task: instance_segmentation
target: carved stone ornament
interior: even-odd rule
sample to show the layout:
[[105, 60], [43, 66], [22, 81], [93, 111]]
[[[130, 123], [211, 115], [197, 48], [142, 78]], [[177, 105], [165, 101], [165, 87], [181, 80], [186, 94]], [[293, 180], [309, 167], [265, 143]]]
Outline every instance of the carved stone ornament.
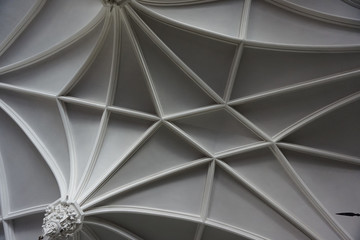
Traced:
[[46, 209], [45, 216], [43, 220], [43, 226], [42, 224], [43, 231], [43, 235], [38, 238], [41, 239], [47, 239], [51, 240], [60, 239], [66, 239], [71, 236], [82, 227], [83, 213], [78, 204], [74, 202], [71, 202], [67, 200], [59, 200], [49, 205]]

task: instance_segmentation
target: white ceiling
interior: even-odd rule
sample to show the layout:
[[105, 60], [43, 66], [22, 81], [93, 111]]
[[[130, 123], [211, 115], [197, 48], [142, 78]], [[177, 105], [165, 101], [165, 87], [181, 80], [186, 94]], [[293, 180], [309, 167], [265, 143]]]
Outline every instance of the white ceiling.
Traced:
[[37, 239], [41, 232], [43, 213], [46, 206], [60, 198], [78, 202], [85, 214], [83, 229], [74, 235], [73, 240], [86, 239], [206, 240], [313, 239], [360, 239], [360, 219], [335, 215], [339, 212], [360, 212], [360, 151], [358, 146], [360, 129], [360, 10], [340, 0], [315, 1], [297, 0], [133, 0], [121, 2], [120, 6], [104, 3], [99, 0], [1, 0], [0, 9], [0, 240], [22, 240]]

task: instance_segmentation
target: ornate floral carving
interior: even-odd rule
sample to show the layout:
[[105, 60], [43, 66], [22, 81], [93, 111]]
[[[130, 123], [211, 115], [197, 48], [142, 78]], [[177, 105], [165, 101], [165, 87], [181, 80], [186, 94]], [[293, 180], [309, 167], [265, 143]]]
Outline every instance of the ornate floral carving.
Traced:
[[81, 229], [82, 225], [83, 214], [80, 208], [76, 203], [68, 201], [64, 201], [58, 200], [47, 207], [43, 221], [43, 236], [39, 238], [41, 239], [48, 236], [48, 239], [66, 239], [71, 236], [77, 231]]

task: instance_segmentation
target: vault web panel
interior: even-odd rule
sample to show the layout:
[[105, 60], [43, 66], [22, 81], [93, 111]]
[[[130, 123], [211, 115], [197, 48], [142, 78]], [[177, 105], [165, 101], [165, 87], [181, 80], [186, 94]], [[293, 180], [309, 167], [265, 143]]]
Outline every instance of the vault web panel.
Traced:
[[[358, 219], [335, 214], [339, 212], [358, 212], [358, 174], [360, 159], [358, 147], [359, 119], [360, 20], [354, 14], [355, 9], [343, 2], [324, 4], [299, 0], [270, 0], [265, 2], [256, 0], [140, 0], [118, 1], [83, 0], [71, 1], [39, 0], [16, 7], [17, 3], [1, 1], [0, 21], [5, 18], [6, 26], [0, 30], [0, 197], [1, 203], [0, 240], [23, 240], [43, 238], [54, 240], [56, 234], [69, 233], [72, 240], [133, 239], [165, 240], [260, 239], [337, 239], [354, 240], [359, 238]], [[41, 231], [45, 208], [50, 204], [61, 207], [66, 219], [52, 233], [48, 225]], [[77, 221], [82, 230], [75, 232], [64, 224]], [[57, 214], [54, 207], [47, 210], [49, 219]], [[71, 207], [79, 212], [75, 219], [71, 217]]]

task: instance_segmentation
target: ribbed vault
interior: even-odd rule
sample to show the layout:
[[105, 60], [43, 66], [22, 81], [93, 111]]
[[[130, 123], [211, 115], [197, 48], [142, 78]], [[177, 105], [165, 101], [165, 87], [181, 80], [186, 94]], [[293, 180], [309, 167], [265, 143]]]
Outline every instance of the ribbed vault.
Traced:
[[360, 10], [342, 0], [320, 1], [286, 0], [143, 0], [115, 1], [85, 0], [6, 0], [0, 3], [0, 220], [0, 240], [21, 240], [38, 239], [46, 206], [60, 198], [77, 202], [84, 213], [83, 228], [71, 238], [75, 240], [122, 239], [236, 240], [283, 239], [359, 239], [359, 219], [335, 215], [339, 212], [360, 212], [360, 153], [358, 145], [360, 132]]

